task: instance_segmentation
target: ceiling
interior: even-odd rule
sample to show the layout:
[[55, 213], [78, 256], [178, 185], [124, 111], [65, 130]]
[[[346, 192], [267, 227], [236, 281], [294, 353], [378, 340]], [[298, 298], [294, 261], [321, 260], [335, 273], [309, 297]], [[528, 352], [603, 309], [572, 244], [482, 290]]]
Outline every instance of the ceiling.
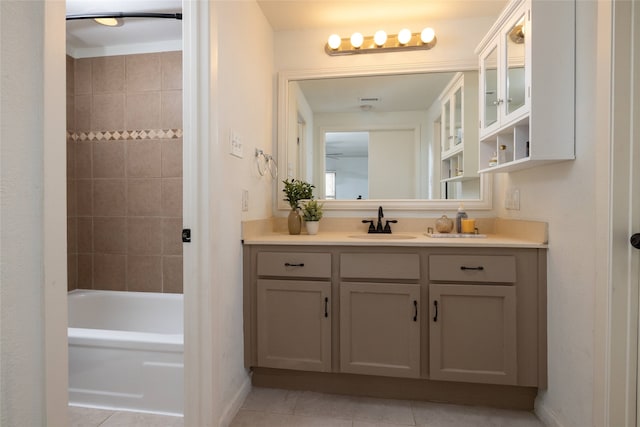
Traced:
[[[384, 24], [386, 28], [418, 20], [430, 22], [479, 16], [497, 16], [507, 0], [340, 0], [258, 0], [257, 2], [274, 31], [313, 29], [332, 29], [353, 26]], [[182, 30], [181, 21], [162, 19], [139, 19], [127, 18], [125, 24], [119, 27], [106, 27], [95, 23], [91, 20], [67, 21], [67, 44], [70, 49], [106, 49], [129, 44], [150, 44], [171, 41], [180, 41]], [[106, 12], [148, 12], [169, 13], [182, 12], [182, 0], [66, 0], [67, 14], [76, 14]]]

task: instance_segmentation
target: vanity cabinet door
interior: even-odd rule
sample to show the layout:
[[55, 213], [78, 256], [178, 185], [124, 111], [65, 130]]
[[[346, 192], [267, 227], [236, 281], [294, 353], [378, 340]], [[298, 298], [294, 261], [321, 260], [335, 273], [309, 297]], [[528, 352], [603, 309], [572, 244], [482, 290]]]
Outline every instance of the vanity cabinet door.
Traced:
[[340, 287], [340, 350], [341, 372], [387, 376], [418, 378], [420, 373], [419, 365], [420, 347], [420, 286], [416, 284], [378, 283], [349, 283], [341, 282]]
[[329, 282], [287, 280], [257, 280], [257, 345], [258, 365], [264, 367], [327, 372], [331, 370], [331, 286]]
[[430, 378], [436, 380], [506, 384], [517, 384], [516, 293], [514, 285], [455, 284], [429, 284], [429, 333]]

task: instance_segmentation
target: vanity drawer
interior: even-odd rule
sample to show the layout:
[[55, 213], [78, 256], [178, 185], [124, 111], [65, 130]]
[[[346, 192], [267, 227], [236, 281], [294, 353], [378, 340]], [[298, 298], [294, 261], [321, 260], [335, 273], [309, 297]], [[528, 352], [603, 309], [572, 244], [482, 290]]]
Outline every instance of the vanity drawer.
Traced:
[[420, 279], [420, 263], [418, 254], [397, 254], [349, 253], [340, 255], [340, 277], [345, 278], [382, 279]]
[[331, 254], [327, 253], [301, 253], [279, 252], [258, 252], [257, 272], [258, 276], [298, 277], [331, 278]]
[[429, 258], [429, 281], [481, 282], [506, 283], [514, 283], [516, 280], [516, 261], [515, 256], [489, 255], [490, 256], [472, 255], [431, 255]]

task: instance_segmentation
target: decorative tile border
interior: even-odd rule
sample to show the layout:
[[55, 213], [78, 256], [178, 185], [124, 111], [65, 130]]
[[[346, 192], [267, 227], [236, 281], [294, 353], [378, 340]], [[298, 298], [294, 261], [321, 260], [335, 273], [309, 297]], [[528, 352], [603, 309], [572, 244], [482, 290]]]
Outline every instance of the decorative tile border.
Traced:
[[106, 141], [129, 140], [169, 139], [177, 139], [182, 137], [183, 133], [182, 129], [149, 129], [147, 130], [134, 130], [112, 131], [67, 132], [67, 137], [75, 141]]

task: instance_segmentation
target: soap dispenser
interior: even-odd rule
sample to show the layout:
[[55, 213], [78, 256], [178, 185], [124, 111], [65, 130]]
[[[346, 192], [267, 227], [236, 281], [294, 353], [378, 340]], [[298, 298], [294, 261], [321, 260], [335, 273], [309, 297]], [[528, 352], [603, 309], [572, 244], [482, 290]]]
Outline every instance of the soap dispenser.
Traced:
[[464, 204], [460, 204], [460, 205], [457, 212], [456, 219], [456, 232], [460, 234], [461, 232], [462, 234], [462, 219], [464, 219], [469, 218], [464, 210], [463, 205]]

